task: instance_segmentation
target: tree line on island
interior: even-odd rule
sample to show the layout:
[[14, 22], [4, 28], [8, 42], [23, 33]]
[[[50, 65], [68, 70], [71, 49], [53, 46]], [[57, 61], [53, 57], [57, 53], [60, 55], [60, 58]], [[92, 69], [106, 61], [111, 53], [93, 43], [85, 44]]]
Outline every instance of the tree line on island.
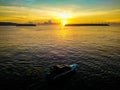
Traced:
[[[29, 23], [23, 23], [23, 24], [11, 22], [0, 22], [0, 26], [37, 26], [37, 24]], [[103, 23], [96, 23], [90, 24], [91, 23], [87, 24], [67, 24], [64, 26], [111, 26], [109, 24]], [[55, 23], [50, 23], [50, 20], [49, 23], [43, 23], [39, 25], [59, 25]]]

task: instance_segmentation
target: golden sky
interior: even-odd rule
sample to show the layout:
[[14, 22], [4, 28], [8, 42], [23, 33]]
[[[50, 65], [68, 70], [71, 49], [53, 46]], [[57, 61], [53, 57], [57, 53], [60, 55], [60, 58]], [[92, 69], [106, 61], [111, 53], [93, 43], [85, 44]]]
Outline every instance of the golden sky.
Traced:
[[20, 23], [28, 22], [41, 23], [50, 20], [52, 20], [52, 22], [59, 23], [61, 22], [66, 23], [89, 23], [114, 22], [120, 22], [120, 7], [119, 5], [120, 1], [118, 0], [0, 0], [0, 21], [21, 22]]

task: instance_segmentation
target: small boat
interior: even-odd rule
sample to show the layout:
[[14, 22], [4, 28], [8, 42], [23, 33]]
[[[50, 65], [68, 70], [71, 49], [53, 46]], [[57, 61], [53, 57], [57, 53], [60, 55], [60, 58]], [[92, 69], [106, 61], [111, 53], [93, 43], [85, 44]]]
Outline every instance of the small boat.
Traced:
[[78, 66], [77, 64], [72, 64], [70, 65], [58, 65], [52, 66], [48, 72], [47, 72], [46, 76], [47, 80], [52, 81], [61, 80], [66, 79], [70, 79], [68, 78], [75, 74], [76, 70], [77, 70]]

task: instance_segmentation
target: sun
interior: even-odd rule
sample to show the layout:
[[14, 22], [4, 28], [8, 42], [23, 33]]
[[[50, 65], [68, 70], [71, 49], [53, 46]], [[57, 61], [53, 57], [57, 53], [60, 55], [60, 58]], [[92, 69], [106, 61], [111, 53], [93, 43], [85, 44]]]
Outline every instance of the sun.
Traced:
[[61, 13], [60, 15], [59, 13], [59, 17], [63, 19], [66, 19], [71, 17], [71, 15], [69, 14], [65, 14]]
[[62, 22], [61, 22], [64, 27], [67, 23], [67, 20], [62, 20]]
[[61, 25], [65, 26], [68, 22], [68, 19], [72, 17], [71, 14], [59, 13], [58, 16], [59, 17], [61, 21]]

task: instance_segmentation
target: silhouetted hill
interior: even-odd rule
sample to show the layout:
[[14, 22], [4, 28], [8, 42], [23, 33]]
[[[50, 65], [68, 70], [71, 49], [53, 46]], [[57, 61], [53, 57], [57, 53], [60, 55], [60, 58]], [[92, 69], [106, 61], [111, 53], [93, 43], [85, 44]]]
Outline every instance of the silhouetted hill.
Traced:
[[0, 26], [36, 26], [36, 24], [32, 24], [26, 23], [22, 24], [10, 22], [0, 22]]
[[64, 26], [109, 26], [109, 24], [67, 24]]
[[0, 26], [15, 26], [16, 24], [17, 23], [7, 22], [0, 22]]
[[16, 26], [36, 26], [36, 24], [16, 24]]

